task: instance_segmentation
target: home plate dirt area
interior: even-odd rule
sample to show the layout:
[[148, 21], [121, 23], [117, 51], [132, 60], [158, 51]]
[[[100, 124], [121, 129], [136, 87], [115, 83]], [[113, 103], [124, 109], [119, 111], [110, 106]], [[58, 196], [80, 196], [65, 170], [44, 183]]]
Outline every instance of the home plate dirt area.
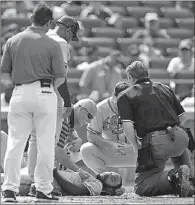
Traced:
[[[115, 196], [70, 196], [60, 197], [59, 201], [57, 202], [49, 202], [47, 201], [43, 203], [42, 204], [92, 204], [142, 204], [194, 204], [195, 200], [195, 198], [191, 197], [192, 198], [181, 198], [174, 196], [169, 196], [149, 197], [140, 197], [132, 193], [132, 186], [125, 186], [126, 191], [121, 197]], [[18, 203], [19, 204], [32, 204], [36, 203], [37, 204], [41, 204], [40, 202], [35, 202], [34, 198], [30, 197], [17, 197]], [[7, 204], [9, 203], [5, 203], [1, 202], [1, 204]]]

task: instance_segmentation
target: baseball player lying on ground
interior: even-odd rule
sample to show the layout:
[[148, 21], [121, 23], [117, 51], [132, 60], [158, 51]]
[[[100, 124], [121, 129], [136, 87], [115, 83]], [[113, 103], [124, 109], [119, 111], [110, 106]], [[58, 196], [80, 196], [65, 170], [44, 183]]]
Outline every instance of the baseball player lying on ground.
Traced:
[[[53, 172], [54, 176], [54, 180], [53, 184], [54, 188], [53, 192], [54, 194], [63, 196], [68, 195], [93, 195], [122, 195], [126, 191], [122, 187], [122, 179], [120, 175], [114, 172], [105, 172], [101, 174], [94, 176], [83, 170], [73, 163], [69, 158], [65, 158], [63, 161], [67, 168], [60, 166], [60, 169], [55, 168]], [[29, 191], [31, 187], [30, 196], [35, 196], [36, 191], [34, 186], [30, 187], [31, 183], [31, 179], [28, 175], [26, 170], [24, 168], [21, 172], [21, 183], [19, 193], [20, 196], [28, 195]], [[7, 134], [1, 131], [1, 139], [0, 137], [1, 144], [1, 148], [5, 146]], [[68, 156], [69, 149], [71, 145], [70, 143], [64, 147], [63, 151]], [[1, 177], [1, 185], [4, 179], [4, 175], [2, 172]], [[1, 157], [1, 162], [3, 162], [3, 158]], [[2, 156], [5, 154], [1, 152]]]

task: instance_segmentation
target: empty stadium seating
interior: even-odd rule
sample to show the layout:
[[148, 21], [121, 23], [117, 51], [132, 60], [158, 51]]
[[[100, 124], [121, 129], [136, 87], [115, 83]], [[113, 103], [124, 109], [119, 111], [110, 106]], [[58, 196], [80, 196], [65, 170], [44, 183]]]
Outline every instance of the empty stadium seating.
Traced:
[[150, 68], [155, 68], [153, 69], [159, 68], [166, 69], [171, 59], [172, 58], [167, 57], [169, 58], [151, 58], [150, 63]]
[[178, 47], [180, 40], [181, 39], [164, 39], [158, 38], [154, 40], [154, 43], [155, 47], [162, 49], [173, 48], [174, 48]]
[[142, 18], [144, 17], [146, 13], [150, 13], [157, 12], [158, 14], [158, 10], [152, 7], [147, 7], [133, 6], [129, 6], [131, 7], [127, 7], [127, 11], [128, 15], [136, 18]]
[[193, 17], [193, 13], [187, 8], [176, 9], [175, 7], [170, 7], [168, 8], [164, 7], [163, 7], [162, 6], [161, 11], [164, 17], [171, 18], [186, 18]]
[[178, 18], [180, 19], [176, 19], [177, 26], [180, 28], [185, 28], [194, 30], [194, 26], [195, 22], [194, 18]]
[[77, 20], [82, 22], [82, 23], [85, 29], [86, 28], [90, 29], [94, 28], [99, 27], [104, 27], [106, 25], [105, 21], [102, 20], [97, 18], [98, 19], [94, 19], [86, 18], [76, 17]]
[[125, 31], [121, 29], [109, 27], [101, 28], [103, 27], [97, 27], [92, 29], [92, 33], [93, 37], [107, 37], [116, 39], [116, 38], [120, 37], [124, 37], [125, 35]]
[[168, 27], [167, 32], [171, 37], [172, 38], [177, 38], [181, 39], [192, 38], [193, 34], [194, 36], [194, 31], [192, 29], [178, 28], [169, 28]]
[[123, 29], [126, 29], [124, 30], [131, 28], [137, 28], [139, 25], [139, 23], [137, 19], [136, 18], [128, 17], [123, 17], [122, 22], [123, 20]]
[[83, 8], [82, 6], [67, 6], [69, 7], [65, 7], [64, 9], [67, 15], [70, 16], [80, 16], [80, 14]]
[[110, 3], [110, 5], [120, 6], [124, 7], [131, 6], [139, 6], [140, 4], [140, 2], [138, 1], [123, 1], [117, 0], [119, 1], [112, 1], [108, 2]]
[[169, 7], [173, 6], [173, 3], [170, 1], [144, 1], [143, 4], [143, 6], [145, 6], [157, 8], [165, 7]]

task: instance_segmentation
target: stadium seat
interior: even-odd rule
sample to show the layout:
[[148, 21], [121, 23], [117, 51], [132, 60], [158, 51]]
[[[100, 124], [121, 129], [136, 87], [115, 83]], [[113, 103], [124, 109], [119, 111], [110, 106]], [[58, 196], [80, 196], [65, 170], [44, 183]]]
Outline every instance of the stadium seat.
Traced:
[[79, 78], [79, 80], [81, 76], [83, 72], [84, 71], [77, 70], [74, 68], [70, 69], [72, 68], [70, 68], [67, 74], [67, 78]]
[[171, 59], [172, 58], [167, 57], [169, 58], [151, 58], [150, 61], [150, 67], [154, 69], [154, 68], [158, 68], [165, 69], [165, 71], [167, 67]]
[[90, 45], [99, 46], [103, 46], [115, 49], [116, 47], [116, 40], [112, 38], [100, 37], [95, 37], [89, 38], [90, 37], [86, 38], [86, 40], [89, 46]]
[[80, 16], [80, 14], [83, 8], [82, 6], [70, 5], [72, 6], [68, 6], [64, 8], [65, 11], [68, 16]]
[[103, 20], [99, 19], [97, 19], [83, 18], [78, 17], [76, 18], [77, 20], [82, 22], [84, 27], [87, 28], [91, 29], [95, 27], [102, 27], [106, 25], [106, 24]]
[[144, 28], [142, 27], [135, 27], [137, 28], [133, 28], [127, 29], [127, 33], [129, 37], [133, 37], [132, 36], [136, 31], [140, 30], [144, 30]]
[[123, 17], [123, 27], [125, 30], [131, 28], [137, 28], [138, 26], [138, 20], [136, 18], [128, 17]]
[[151, 80], [164, 83], [167, 84], [169, 84], [170, 80], [169, 79], [169, 75], [167, 71], [163, 69], [157, 68], [153, 69], [150, 69], [148, 70]]
[[181, 19], [176, 19], [177, 26], [180, 28], [182, 28], [193, 29], [194, 31], [194, 26], [195, 22], [194, 18], [179, 18]]
[[154, 40], [154, 43], [155, 47], [159, 48], [160, 49], [174, 48], [178, 47], [180, 40], [181, 39], [168, 39], [158, 38]]
[[[165, 29], [175, 27], [175, 21], [172, 20], [174, 19], [168, 18], [159, 18], [160, 27], [161, 29]], [[145, 22], [145, 18], [141, 18], [140, 20], [141, 26], [145, 27], [144, 26]]]
[[151, 13], [156, 12], [158, 13], [157, 9], [150, 7], [146, 7], [134, 6], [130, 6], [132, 7], [127, 7], [127, 11], [128, 15], [139, 19], [145, 17], [146, 12], [147, 13]]
[[72, 58], [75, 64], [77, 65], [83, 62], [88, 61], [88, 57], [86, 56], [75, 56]]
[[126, 14], [126, 9], [124, 7], [120, 6], [107, 6], [112, 12], [121, 14], [122, 16], [126, 16], [127, 12]]
[[168, 31], [167, 32], [171, 37], [172, 38], [177, 38], [181, 39], [190, 38], [194, 35], [194, 31], [193, 29], [177, 28], [170, 28], [166, 30]]
[[125, 31], [123, 30], [118, 28], [108, 27], [102, 28], [104, 27], [97, 27], [92, 29], [92, 33], [93, 37], [106, 37], [113, 38], [124, 37], [125, 35]]
[[7, 26], [11, 24], [17, 24], [21, 27], [25, 27], [30, 25], [30, 19], [24, 18], [1, 18], [1, 26]]
[[143, 2], [144, 6], [145, 6], [157, 8], [165, 7], [169, 7], [173, 6], [173, 3], [170, 1], [145, 1]]
[[172, 19], [168, 18], [159, 18], [160, 28], [163, 29], [171, 28], [175, 26], [174, 23], [174, 21]]
[[107, 47], [101, 46], [99, 46], [98, 49], [98, 56], [103, 57], [105, 57], [109, 55], [113, 50], [113, 49]]
[[128, 53], [128, 49], [129, 45], [135, 44], [138, 45], [144, 42], [142, 41], [144, 40], [140, 39], [134, 40], [130, 38], [118, 38], [117, 41], [119, 49], [124, 53]]
[[162, 13], [164, 17], [171, 18], [186, 18], [193, 17], [193, 13], [188, 9], [186, 8], [176, 9], [175, 7], [171, 7], [167, 8], [163, 7], [162, 9], [161, 7], [161, 13]]
[[178, 48], [168, 48], [167, 47], [166, 52], [169, 57], [174, 57], [178, 56]]
[[128, 6], [139, 6], [140, 4], [140, 2], [138, 1], [122, 1], [118, 0], [120, 1], [111, 1], [109, 2], [111, 6], [112, 5], [117, 6], [121, 6], [125, 8]]

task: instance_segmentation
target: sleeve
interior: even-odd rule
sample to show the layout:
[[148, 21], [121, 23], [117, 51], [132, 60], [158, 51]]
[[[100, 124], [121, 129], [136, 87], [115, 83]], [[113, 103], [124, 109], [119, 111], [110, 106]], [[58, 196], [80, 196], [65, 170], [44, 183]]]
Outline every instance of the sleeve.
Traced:
[[9, 51], [9, 40], [8, 40], [5, 46], [3, 54], [1, 61], [1, 73], [7, 73], [11, 74], [12, 72], [12, 61]]
[[69, 54], [69, 48], [67, 43], [62, 41], [59, 42], [61, 48], [64, 61], [64, 65], [66, 73], [67, 75], [68, 68], [67, 70], [68, 66]]
[[80, 80], [79, 85], [81, 87], [85, 87], [89, 86], [91, 82], [93, 77], [93, 73], [92, 68], [88, 68], [90, 69], [85, 70], [82, 75]]
[[173, 60], [172, 58], [168, 65], [167, 70], [168, 73], [176, 73], [177, 71], [177, 67], [176, 69], [177, 65], [177, 58], [173, 58]]
[[55, 78], [62, 78], [66, 76], [66, 72], [64, 68], [64, 62], [62, 53], [60, 45], [57, 43], [55, 43], [51, 50], [52, 62], [52, 68]]
[[180, 116], [184, 114], [185, 112], [184, 108], [183, 107], [179, 101], [171, 88], [167, 87], [169, 91], [170, 92], [172, 97], [173, 97], [173, 107], [177, 115]]
[[125, 94], [124, 94], [120, 96], [117, 101], [118, 111], [122, 121], [129, 121], [133, 123], [134, 123], [133, 111], [127, 95]]
[[99, 180], [92, 176], [91, 175], [88, 179], [83, 182], [83, 183], [89, 191], [91, 196], [95, 196], [100, 195], [100, 194], [102, 191], [103, 186], [101, 182]]
[[[71, 107], [71, 102], [70, 93], [68, 87], [67, 78], [65, 78], [64, 87], [63, 85], [63, 89], [62, 91], [59, 87], [58, 89], [61, 96], [63, 96], [64, 106], [65, 107]], [[62, 93], [63, 91], [63, 95]]]
[[90, 124], [87, 126], [87, 130], [91, 131], [93, 133], [97, 134], [101, 134], [103, 129], [103, 118], [101, 113], [100, 110], [98, 110], [96, 116], [97, 117], [94, 117]]

